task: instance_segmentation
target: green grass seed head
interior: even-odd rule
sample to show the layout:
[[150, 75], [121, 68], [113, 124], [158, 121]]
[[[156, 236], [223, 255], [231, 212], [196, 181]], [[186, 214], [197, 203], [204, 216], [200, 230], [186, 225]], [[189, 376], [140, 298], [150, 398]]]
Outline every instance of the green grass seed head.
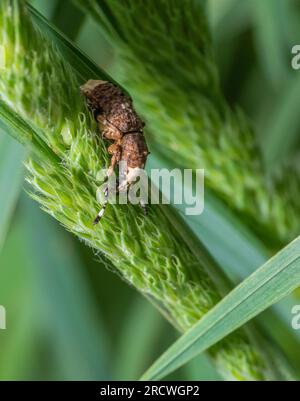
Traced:
[[[26, 9], [25, 3], [11, 0], [2, 0], [0, 6], [0, 45], [4, 49], [7, 64], [0, 75], [0, 108], [2, 114], [10, 118], [16, 136], [33, 149], [32, 157], [26, 162], [27, 178], [32, 190], [31, 196], [40, 204], [41, 208], [58, 220], [64, 227], [108, 258], [125, 280], [160, 306], [168, 317], [181, 331], [185, 331], [219, 301], [220, 297], [214, 276], [206, 271], [202, 263], [185, 243], [163, 211], [165, 206], [151, 205], [148, 218], [144, 218], [139, 207], [131, 205], [110, 205], [104, 218], [96, 228], [91, 224], [100, 207], [96, 198], [97, 189], [100, 184], [99, 172], [108, 165], [108, 157], [105, 145], [98, 135], [96, 126], [79, 92], [80, 82], [68, 62], [62, 58], [56, 47], [33, 25]], [[237, 379], [275, 378], [271, 370], [266, 369], [268, 363], [244, 332], [240, 330], [213, 348], [211, 355], [224, 376]], [[200, 75], [201, 85], [207, 86], [207, 81]], [[161, 119], [159, 114], [153, 118]], [[24, 132], [21, 137], [21, 127]]]

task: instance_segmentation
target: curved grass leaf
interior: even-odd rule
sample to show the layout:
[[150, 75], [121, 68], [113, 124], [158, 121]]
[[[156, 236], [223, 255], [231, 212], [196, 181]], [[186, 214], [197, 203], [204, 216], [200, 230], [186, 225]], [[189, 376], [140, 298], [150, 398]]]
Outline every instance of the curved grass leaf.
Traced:
[[59, 159], [55, 153], [46, 145], [43, 139], [35, 129], [34, 129], [16, 113], [1, 100], [0, 101], [0, 131], [6, 132], [20, 143], [36, 153], [48, 158], [54, 163], [58, 163]]
[[[260, 240], [254, 236], [238, 218], [207, 189], [205, 191], [205, 208], [203, 213], [199, 216], [186, 216], [183, 210], [186, 205], [173, 205], [184, 218], [184, 220], [189, 226], [193, 232], [204, 244], [227, 274], [237, 284], [246, 278], [267, 261], [271, 256]], [[300, 346], [300, 330], [291, 330], [290, 323], [290, 311], [295, 302], [293, 293], [271, 307], [264, 313], [258, 317], [258, 321], [268, 335], [275, 340], [286, 353], [293, 362], [295, 366], [300, 366], [300, 360], [299, 355], [294, 352], [294, 349]], [[159, 152], [158, 153], [155, 148], [151, 158], [147, 164], [147, 169], [156, 168], [167, 168], [171, 170], [177, 167], [175, 163], [158, 156]], [[275, 324], [276, 330], [273, 329]]]
[[[56, 29], [53, 25], [36, 10], [28, 4], [28, 8], [36, 25], [40, 27], [44, 34], [46, 34], [53, 40], [60, 51], [68, 61], [70, 65], [74, 65], [74, 71], [79, 79], [83, 81], [101, 76], [104, 79], [106, 79], [111, 82], [115, 82], [116, 81], [101, 69], [85, 54], [61, 32]], [[122, 88], [125, 92], [127, 91], [123, 88]]]
[[78, 8], [73, 5], [72, 1], [66, 0], [62, 2], [61, 1], [57, 3], [52, 17], [53, 22], [59, 29], [63, 29], [66, 35], [72, 39], [75, 39], [78, 35], [83, 25], [85, 20], [85, 16]]
[[59, 0], [50, 0], [52, 1], [46, 0], [28, 0], [28, 3], [33, 7], [37, 9], [44, 15], [48, 18], [50, 19], [55, 15], [56, 9], [58, 6]]
[[300, 283], [300, 237], [297, 238], [244, 281], [238, 286], [209, 312], [190, 330], [172, 345], [150, 368], [142, 377], [143, 380], [152, 380], [159, 379], [170, 373], [184, 364], [198, 354], [207, 349], [244, 324], [264, 310], [284, 297], [294, 290]]

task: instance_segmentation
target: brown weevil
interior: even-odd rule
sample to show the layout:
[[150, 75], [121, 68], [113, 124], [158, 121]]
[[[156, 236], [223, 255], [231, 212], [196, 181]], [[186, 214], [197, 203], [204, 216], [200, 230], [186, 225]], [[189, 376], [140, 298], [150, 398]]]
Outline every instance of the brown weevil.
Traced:
[[[116, 190], [123, 191], [129, 188], [131, 184], [135, 182], [137, 178], [137, 172], [145, 167], [146, 160], [149, 153], [143, 132], [144, 123], [137, 114], [133, 106], [132, 99], [127, 95], [117, 86], [108, 81], [94, 80], [89, 80], [80, 88], [82, 93], [86, 96], [88, 106], [93, 113], [103, 137], [114, 142], [108, 147], [108, 151], [111, 155], [111, 160], [105, 182], [113, 174], [115, 166], [122, 162], [126, 166], [126, 170], [123, 174], [123, 178]], [[108, 186], [105, 189], [105, 200], [102, 208], [94, 221], [94, 225], [98, 223], [103, 215], [108, 201]], [[142, 206], [146, 212], [145, 205]]]

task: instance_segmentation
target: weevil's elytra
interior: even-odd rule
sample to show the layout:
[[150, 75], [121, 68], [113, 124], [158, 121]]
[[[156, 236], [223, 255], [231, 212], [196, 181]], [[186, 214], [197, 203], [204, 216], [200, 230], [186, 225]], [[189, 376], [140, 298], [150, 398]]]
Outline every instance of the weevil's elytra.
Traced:
[[[127, 189], [136, 179], [135, 170], [144, 168], [149, 153], [143, 133], [144, 122], [139, 117], [134, 109], [131, 98], [122, 92], [120, 88], [110, 82], [98, 80], [88, 80], [81, 88], [82, 93], [86, 96], [88, 105], [96, 119], [103, 137], [114, 142], [108, 148], [108, 152], [112, 155], [109, 170], [108, 168], [107, 179], [113, 173], [115, 166], [122, 161], [126, 163], [127, 170], [124, 175], [124, 179], [120, 184], [118, 189], [121, 190]], [[96, 218], [94, 224], [98, 223], [103, 215], [107, 204], [108, 190], [106, 187], [104, 205]]]

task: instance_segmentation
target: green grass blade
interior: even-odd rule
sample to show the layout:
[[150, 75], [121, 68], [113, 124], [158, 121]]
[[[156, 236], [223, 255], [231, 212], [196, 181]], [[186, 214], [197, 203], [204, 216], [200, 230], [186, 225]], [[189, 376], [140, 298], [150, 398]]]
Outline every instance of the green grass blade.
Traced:
[[73, 40], [77, 37], [83, 25], [85, 19], [85, 15], [69, 0], [65, 0], [62, 2], [60, 2], [56, 5], [52, 19], [52, 23], [60, 29], [63, 30], [66, 35]]
[[43, 139], [39, 133], [28, 124], [25, 120], [3, 101], [0, 99], [0, 130], [7, 133], [21, 144], [27, 147], [33, 151], [37, 154], [46, 158], [50, 160], [54, 163], [58, 163], [59, 159], [55, 153], [48, 147]]
[[[205, 208], [203, 214], [199, 216], [185, 216], [183, 210], [186, 205], [174, 205], [194, 233], [207, 248], [216, 259], [227, 274], [237, 284], [254, 272], [257, 268], [265, 263], [271, 255], [260, 240], [254, 236], [240, 220], [221, 202], [208, 190], [205, 191]], [[259, 322], [270, 337], [275, 339], [280, 344], [281, 348], [288, 350], [290, 355], [295, 362], [295, 366], [299, 364], [299, 358], [290, 348], [294, 346], [296, 347], [300, 345], [300, 331], [291, 330], [290, 325], [290, 311], [295, 302], [293, 295], [291, 294], [264, 313], [263, 316], [259, 316]], [[157, 156], [157, 152], [153, 151], [151, 159], [148, 163], [147, 168], [167, 168], [171, 170], [177, 167], [174, 162], [168, 161]], [[277, 334], [277, 330], [273, 331], [273, 325], [280, 326], [285, 339], [283, 342]]]
[[171, 346], [152, 366], [142, 377], [143, 380], [153, 380], [161, 378], [184, 364], [195, 356], [216, 343], [239, 327], [244, 324], [264, 310], [284, 297], [300, 285], [300, 237], [297, 238], [276, 255], [238, 286], [205, 316], [190, 330]]
[[36, 10], [30, 6], [28, 6], [33, 19], [37, 26], [55, 42], [60, 51], [70, 64], [74, 66], [74, 71], [79, 79], [83, 82], [87, 81], [88, 79], [100, 77], [107, 80], [111, 82], [115, 82], [115, 80], [106, 73], [100, 68], [85, 54], [73, 43], [68, 39], [66, 35], [59, 31], [45, 18]]
[[0, 251], [4, 242], [13, 214], [22, 184], [22, 167], [21, 163], [25, 154], [24, 148], [7, 135], [3, 135], [0, 127], [0, 201], [1, 205], [0, 224]]
[[50, 0], [52, 1], [46, 0], [29, 0], [28, 2], [34, 7], [39, 10], [42, 14], [46, 16], [46, 18], [47, 18], [51, 19], [55, 13], [57, 5], [61, 2], [58, 0]]

